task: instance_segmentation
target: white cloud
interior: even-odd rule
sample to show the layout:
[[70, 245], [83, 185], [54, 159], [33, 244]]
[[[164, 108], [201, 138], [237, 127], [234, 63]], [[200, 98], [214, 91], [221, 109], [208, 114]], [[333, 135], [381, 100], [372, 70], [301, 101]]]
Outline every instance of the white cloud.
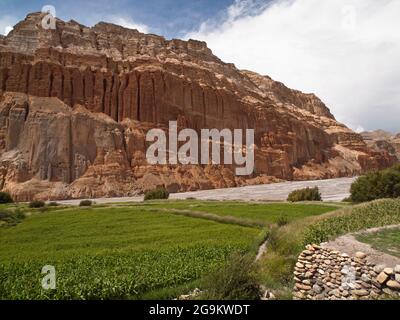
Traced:
[[307, 92], [314, 92], [327, 104], [338, 119], [355, 129], [364, 128], [368, 130], [378, 128], [400, 132], [400, 18], [400, 0], [274, 0], [269, 5], [259, 6], [260, 1], [244, 0], [236, 0], [234, 4], [228, 9], [222, 21], [207, 21], [202, 24], [198, 31], [187, 35], [187, 38], [194, 38], [206, 41], [215, 54], [227, 62], [234, 62], [239, 68], [248, 69], [269, 75], [291, 87]]
[[135, 29], [143, 33], [149, 33], [149, 28], [147, 25], [138, 23], [135, 23], [132, 19], [128, 18], [119, 17], [113, 16], [114, 17], [110, 17], [109, 22], [131, 29]]
[[8, 26], [6, 26], [5, 29], [5, 33], [3, 34], [8, 35], [8, 33], [10, 33], [13, 29], [14, 28], [10, 25]]
[[15, 18], [11, 16], [5, 15], [7, 16], [1, 16], [0, 19], [0, 34], [5, 35], [6, 35], [13, 29], [13, 25], [15, 25], [16, 24], [18, 20]]

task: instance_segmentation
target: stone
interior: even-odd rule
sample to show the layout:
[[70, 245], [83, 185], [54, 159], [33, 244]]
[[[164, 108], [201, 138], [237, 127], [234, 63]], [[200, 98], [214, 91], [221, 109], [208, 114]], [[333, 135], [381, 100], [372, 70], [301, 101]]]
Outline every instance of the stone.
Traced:
[[332, 296], [332, 295], [338, 298], [341, 296], [340, 293], [339, 289], [335, 289], [333, 290], [328, 293], [328, 294]]
[[372, 285], [377, 288], [381, 288], [382, 286], [382, 284], [377, 281], [378, 280], [372, 279], [371, 282]]
[[365, 253], [361, 252], [358, 252], [355, 254], [356, 258], [361, 259], [365, 259], [367, 255]]
[[[212, 53], [205, 42], [196, 41], [168, 40], [160, 36], [143, 34], [137, 31], [102, 22], [92, 27], [78, 26], [76, 22], [57, 20], [57, 29], [51, 32], [38, 27], [45, 14], [33, 13], [17, 24], [11, 33], [1, 39], [0, 82], [0, 180], [3, 190], [10, 192], [15, 201], [50, 200], [134, 196], [163, 185], [171, 192], [179, 192], [271, 183], [284, 180], [307, 180], [359, 175], [371, 170], [389, 167], [398, 160], [386, 150], [377, 151], [367, 146], [362, 137], [337, 121], [325, 104], [316, 96], [291, 89], [267, 76], [238, 69], [233, 65], [224, 63]], [[242, 129], [251, 128], [255, 130], [255, 175], [243, 177], [235, 176], [233, 165], [151, 166], [146, 161], [146, 133], [151, 129], [157, 128], [166, 130], [170, 120], [177, 120], [179, 128], [199, 129], [228, 128]]]
[[360, 296], [365, 296], [369, 295], [369, 292], [367, 290], [363, 289], [358, 289], [360, 290], [352, 290], [351, 293], [357, 296], [362, 297]]
[[374, 272], [377, 272], [375, 273], [379, 274], [387, 267], [384, 265], [378, 265], [373, 268]]
[[399, 290], [400, 290], [400, 283], [394, 280], [389, 280], [386, 284], [390, 289]]
[[311, 290], [312, 287], [309, 285], [302, 284], [298, 283], [295, 284], [295, 285], [297, 289], [306, 291]]
[[398, 282], [400, 282], [400, 274], [398, 273], [396, 273], [395, 276], [395, 280]]
[[305, 297], [303, 293], [299, 292], [295, 292], [293, 295], [294, 298], [300, 299], [304, 299]]
[[382, 292], [388, 295], [394, 295], [395, 293], [394, 291], [389, 288], [385, 288], [381, 290], [384, 291]]
[[388, 275], [393, 275], [394, 273], [394, 272], [393, 268], [386, 268], [382, 271]]
[[266, 290], [261, 299], [262, 300], [267, 300], [265, 301], [272, 300], [276, 300], [276, 296], [271, 292], [272, 291]]
[[312, 286], [312, 288], [315, 293], [318, 294], [322, 293], [323, 292], [323, 288], [316, 284]]
[[377, 280], [381, 285], [386, 283], [389, 278], [388, 274], [384, 272], [382, 272], [378, 275]]
[[394, 267], [394, 272], [400, 274], [400, 265], [396, 265], [395, 269]]
[[362, 281], [367, 282], [367, 283], [371, 281], [371, 277], [370, 279], [369, 275], [365, 274], [362, 274], [361, 279]]

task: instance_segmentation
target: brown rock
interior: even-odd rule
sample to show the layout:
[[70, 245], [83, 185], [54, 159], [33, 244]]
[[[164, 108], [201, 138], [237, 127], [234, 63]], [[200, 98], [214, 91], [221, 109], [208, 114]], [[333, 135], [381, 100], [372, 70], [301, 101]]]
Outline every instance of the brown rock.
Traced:
[[385, 284], [390, 288], [396, 290], [400, 290], [400, 283], [394, 280], [390, 280]]
[[389, 277], [385, 272], [382, 272], [378, 275], [377, 280], [380, 284], [384, 284], [388, 281]]
[[355, 295], [360, 297], [369, 295], [369, 292], [367, 290], [363, 289], [358, 289], [360, 290], [352, 290], [351, 293]]
[[361, 259], [365, 259], [366, 258], [366, 254], [362, 252], [358, 252], [355, 254], [356, 258]]
[[[177, 192], [267, 183], [282, 180], [306, 180], [358, 175], [370, 170], [391, 166], [397, 159], [387, 150], [377, 151], [367, 147], [361, 136], [336, 121], [324, 103], [313, 94], [306, 94], [290, 89], [266, 76], [236, 69], [232, 64], [226, 64], [213, 54], [204, 42], [172, 40], [101, 22], [90, 29], [77, 23], [57, 20], [57, 29], [51, 32], [42, 29], [40, 22], [44, 14], [34, 13], [16, 25], [12, 33], [0, 40], [0, 189], [9, 191], [17, 201], [99, 197], [132, 196], [162, 185], [172, 192]], [[152, 128], [167, 128], [169, 120], [178, 120], [180, 127], [198, 130], [205, 128], [255, 128], [255, 174], [248, 177], [235, 177], [232, 166], [149, 166], [145, 158], [146, 145], [145, 134]]]

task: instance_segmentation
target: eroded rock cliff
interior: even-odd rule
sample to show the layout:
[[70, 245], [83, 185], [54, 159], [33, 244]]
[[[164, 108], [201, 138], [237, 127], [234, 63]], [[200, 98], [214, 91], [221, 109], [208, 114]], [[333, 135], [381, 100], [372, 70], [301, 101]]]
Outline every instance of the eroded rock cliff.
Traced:
[[[89, 28], [74, 22], [57, 21], [56, 30], [44, 30], [40, 24], [44, 14], [34, 13], [16, 25], [11, 33], [0, 41], [0, 188], [9, 191], [18, 200], [101, 197], [134, 195], [163, 184], [172, 192], [201, 189], [231, 187], [248, 184], [267, 183], [282, 179], [317, 179], [356, 175], [368, 170], [382, 168], [392, 164], [397, 160], [385, 150], [372, 150], [366, 145], [361, 136], [337, 122], [323, 102], [314, 95], [292, 90], [266, 76], [247, 71], [238, 70], [234, 65], [223, 62], [214, 55], [204, 42], [195, 41], [167, 40], [162, 37], [144, 34], [107, 23], [101, 23]], [[255, 129], [255, 173], [248, 177], [237, 177], [230, 166], [150, 166], [145, 159], [146, 148], [145, 135], [153, 127], [165, 128], [171, 120], [178, 120], [179, 127], [199, 130], [204, 128]]]
[[400, 134], [393, 134], [389, 132], [382, 130], [375, 130], [377, 131], [366, 132], [362, 132], [361, 134], [364, 140], [369, 147], [374, 150], [378, 151], [387, 151], [391, 155], [396, 156], [400, 161]]

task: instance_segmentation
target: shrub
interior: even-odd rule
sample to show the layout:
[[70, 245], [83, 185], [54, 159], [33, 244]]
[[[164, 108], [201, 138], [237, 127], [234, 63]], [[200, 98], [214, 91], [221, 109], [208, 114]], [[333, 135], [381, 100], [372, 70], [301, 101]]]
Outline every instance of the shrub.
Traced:
[[318, 186], [314, 188], [308, 188], [296, 190], [290, 193], [288, 197], [287, 201], [293, 202], [308, 201], [321, 201], [322, 199]]
[[4, 222], [6, 225], [7, 226], [14, 226], [16, 225], [24, 219], [25, 217], [24, 213], [19, 209], [16, 209], [14, 212], [6, 210], [0, 210], [0, 222]]
[[289, 222], [289, 220], [287, 216], [285, 215], [280, 216], [277, 220], [277, 225], [280, 227], [287, 225]]
[[12, 203], [14, 202], [10, 194], [6, 192], [0, 192], [0, 204], [5, 204]]
[[354, 202], [366, 202], [378, 199], [389, 198], [396, 198], [400, 197], [400, 165], [393, 166], [394, 167], [380, 171], [370, 173], [364, 176], [360, 177], [352, 184], [351, 189], [351, 200]]
[[51, 207], [56, 207], [60, 205], [56, 202], [51, 202], [47, 205]]
[[258, 269], [253, 257], [250, 255], [233, 254], [222, 267], [202, 279], [202, 289], [205, 291], [201, 298], [208, 300], [258, 300], [260, 297], [260, 291], [258, 275]]
[[41, 208], [45, 207], [45, 202], [37, 200], [33, 200], [35, 201], [31, 201], [29, 204], [29, 207], [32, 208]]
[[157, 189], [146, 192], [144, 198], [145, 201], [150, 200], [164, 199], [168, 199], [169, 197], [169, 192], [163, 187], [162, 187], [157, 188]]
[[90, 200], [82, 200], [79, 205], [81, 207], [88, 207], [92, 206], [93, 202]]

